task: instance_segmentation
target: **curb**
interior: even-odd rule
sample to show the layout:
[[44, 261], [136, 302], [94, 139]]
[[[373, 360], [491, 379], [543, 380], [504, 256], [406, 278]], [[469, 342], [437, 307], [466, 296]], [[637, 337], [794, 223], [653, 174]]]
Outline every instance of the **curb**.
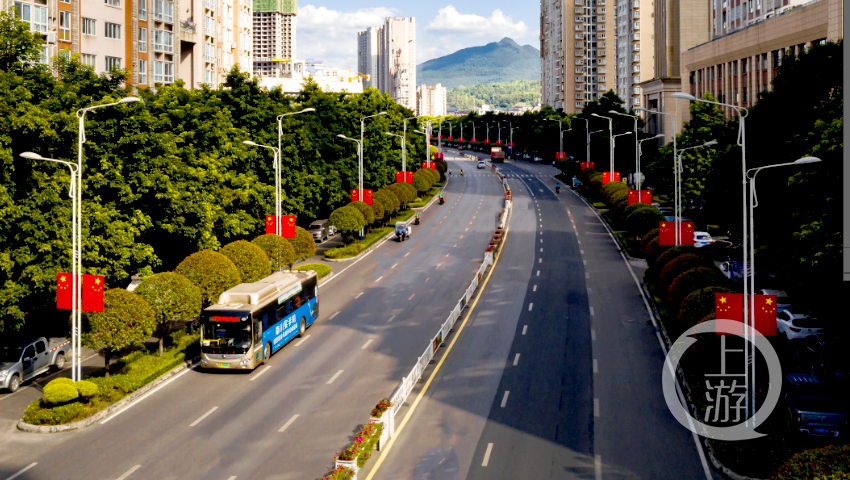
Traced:
[[320, 286], [326, 282], [328, 280], [334, 275], [334, 272], [332, 271], [329, 273], [318, 282], [318, 286]]
[[23, 419], [19, 420], [16, 426], [18, 430], [29, 433], [38, 433], [42, 434], [59, 433], [68, 431], [77, 430], [90, 426], [115, 412], [119, 410], [178, 373], [196, 364], [200, 361], [200, 357], [198, 356], [178, 366], [120, 400], [114, 404], [86, 419], [67, 424], [43, 426], [29, 424], [23, 421]]
[[608, 223], [606, 219], [602, 218], [598, 211], [581, 193], [575, 192], [578, 197], [590, 208], [595, 212], [600, 219], [603, 224], [609, 232], [615, 241], [617, 245], [619, 251], [629, 260], [646, 260], [639, 258], [630, 256], [625, 246], [622, 242], [618, 235], [615, 234], [611, 227]]

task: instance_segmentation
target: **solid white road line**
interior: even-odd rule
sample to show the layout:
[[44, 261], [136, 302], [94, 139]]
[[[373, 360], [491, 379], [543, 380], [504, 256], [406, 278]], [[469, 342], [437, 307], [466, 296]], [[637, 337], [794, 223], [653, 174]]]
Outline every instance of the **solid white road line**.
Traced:
[[369, 339], [361, 348], [362, 349], [366, 349], [371, 342], [372, 344], [373, 339]]
[[128, 471], [117, 479], [118, 480], [124, 480], [127, 478], [138, 469], [142, 466], [140, 465], [136, 465], [133, 467]]
[[200, 423], [203, 420], [208, 416], [218, 409], [218, 406], [215, 406], [212, 408], [192, 423], [188, 427], [193, 427]]
[[410, 299], [414, 298], [415, 294], [414, 292], [408, 299], [408, 300], [412, 300]]
[[594, 316], [594, 309], [592, 306], [588, 309], [590, 310], [590, 315], [593, 316]]
[[279, 433], [284, 432], [299, 416], [299, 414], [294, 414], [278, 431]]
[[380, 276], [379, 278], [375, 280], [375, 283], [379, 282], [383, 277], [384, 276]]
[[515, 367], [518, 363], [518, 361], [520, 357], [520, 355], [518, 352], [515, 356], [515, 358], [513, 364]]
[[579, 245], [581, 244], [581, 241], [579, 240], [577, 240]]
[[363, 295], [364, 293], [365, 292], [361, 292], [357, 294], [354, 298], [356, 299]]
[[17, 477], [34, 467], [39, 463], [35, 462], [34, 462], [29, 465], [6, 479], [7, 480], [12, 480]]
[[329, 317], [329, 320], [331, 320], [341, 313], [342, 312], [338, 311], [336, 312]]
[[483, 467], [486, 467], [488, 464], [493, 445], [493, 443], [489, 443], [485, 453], [484, 458], [482, 464]]
[[529, 303], [528, 311], [532, 311], [533, 303]]
[[595, 329], [591, 329], [591, 337], [592, 341], [595, 341], [596, 339], [596, 333]]
[[534, 285], [533, 288], [533, 290], [535, 293], [537, 289], [537, 285]]
[[543, 239], [540, 239], [540, 243], [542, 244], [543, 243]]
[[541, 275], [540, 274], [540, 270], [537, 270], [536, 275], [537, 276]]
[[601, 480], [602, 478], [602, 466], [601, 455], [596, 454], [594, 462], [595, 466], [595, 479], [597, 480]]
[[586, 260], [583, 260], [583, 263], [586, 267], [587, 262], [586, 264]]
[[343, 372], [343, 370], [339, 370], [326, 384], [332, 384]]
[[507, 400], [509, 395], [509, 391], [505, 391], [501, 404], [501, 408], [504, 408], [506, 405]]
[[294, 346], [298, 346], [305, 342], [309, 337], [310, 339], [310, 335], [306, 335], [306, 336], [302, 338], [299, 342], [294, 345]]
[[171, 378], [152, 390], [143, 395], [136, 400], [114, 414], [106, 418], [100, 422], [101, 425], [106, 423], [119, 415], [143, 400], [154, 393], [163, 388], [180, 377], [191, 371], [196, 369], [197, 367], [189, 368]]
[[599, 409], [599, 400], [598, 398], [594, 398], [594, 417], [598, 417], [600, 416]]
[[525, 324], [522, 331], [522, 335], [526, 335], [527, 330], [528, 326], [526, 325]]
[[249, 381], [253, 381], [255, 380], [265, 373], [270, 369], [270, 365], [264, 365], [262, 369], [255, 374], [250, 377]]
[[594, 373], [598, 373], [598, 363], [597, 359], [593, 359], [593, 371]]

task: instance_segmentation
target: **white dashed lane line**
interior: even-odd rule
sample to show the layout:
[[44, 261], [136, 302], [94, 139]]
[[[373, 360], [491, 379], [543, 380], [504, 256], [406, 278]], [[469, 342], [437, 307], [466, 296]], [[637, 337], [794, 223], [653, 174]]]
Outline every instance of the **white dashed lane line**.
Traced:
[[208, 411], [188, 426], [193, 427], [197, 425], [203, 420], [210, 415], [216, 410], [218, 409], [218, 406], [214, 406], [213, 408]]

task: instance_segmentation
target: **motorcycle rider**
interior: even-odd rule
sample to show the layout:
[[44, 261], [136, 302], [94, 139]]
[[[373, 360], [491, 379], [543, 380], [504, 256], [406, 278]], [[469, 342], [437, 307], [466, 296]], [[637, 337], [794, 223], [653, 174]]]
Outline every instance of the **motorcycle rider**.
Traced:
[[559, 193], [560, 189], [560, 184], [556, 184], [556, 193]]

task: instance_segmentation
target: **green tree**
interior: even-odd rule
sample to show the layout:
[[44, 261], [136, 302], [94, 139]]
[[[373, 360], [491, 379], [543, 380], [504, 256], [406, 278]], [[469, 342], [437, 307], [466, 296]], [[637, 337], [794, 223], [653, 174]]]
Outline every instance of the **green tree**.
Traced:
[[159, 338], [159, 356], [163, 354], [163, 341], [173, 322], [180, 320], [189, 320], [198, 316], [201, 312], [203, 301], [199, 288], [183, 275], [172, 272], [163, 272], [144, 278], [134, 291], [138, 295], [147, 301], [153, 311]]
[[363, 216], [365, 220], [365, 225], [370, 225], [374, 223], [376, 218], [374, 211], [372, 207], [361, 201], [357, 201], [349, 204], [348, 206], [357, 209]]
[[292, 239], [287, 239], [294, 249], [295, 257], [299, 260], [305, 260], [315, 255], [316, 249], [315, 241], [310, 233], [302, 227], [296, 226], [296, 237]]
[[104, 292], [104, 312], [91, 312], [87, 315], [89, 330], [83, 334], [82, 339], [85, 345], [102, 354], [105, 360], [105, 375], [109, 377], [109, 364], [115, 354], [134, 346], [141, 346], [151, 335], [156, 324], [155, 313], [146, 300], [133, 292], [118, 288], [113, 288]]
[[215, 303], [223, 292], [241, 283], [240, 271], [228, 257], [218, 252], [210, 250], [202, 250], [189, 256], [178, 265], [175, 272], [185, 276], [200, 289], [205, 307]]
[[44, 41], [39, 33], [31, 32], [28, 23], [16, 19], [15, 7], [11, 7], [8, 11], [0, 11], [0, 71], [21, 73], [25, 69], [34, 68], [41, 61], [41, 52], [40, 48], [44, 45]]
[[[268, 257], [272, 271], [277, 271], [282, 270], [285, 265], [291, 269], [298, 257], [295, 249], [292, 243], [274, 234], [266, 234], [258, 236], [252, 242], [263, 250]], [[313, 242], [311, 235], [310, 241]]]
[[347, 236], [364, 228], [366, 224], [366, 220], [360, 210], [350, 206], [345, 206], [337, 209], [332, 212], [329, 218], [329, 223], [335, 226], [342, 235]]
[[230, 259], [239, 271], [241, 282], [248, 283], [252, 283], [261, 280], [270, 274], [270, 260], [261, 247], [244, 240], [239, 240], [225, 245], [220, 251], [220, 253]]
[[421, 170], [413, 173], [414, 184], [413, 184], [417, 192], [420, 196], [426, 194], [430, 190], [431, 186], [431, 181], [432, 179], [430, 175]]

